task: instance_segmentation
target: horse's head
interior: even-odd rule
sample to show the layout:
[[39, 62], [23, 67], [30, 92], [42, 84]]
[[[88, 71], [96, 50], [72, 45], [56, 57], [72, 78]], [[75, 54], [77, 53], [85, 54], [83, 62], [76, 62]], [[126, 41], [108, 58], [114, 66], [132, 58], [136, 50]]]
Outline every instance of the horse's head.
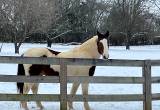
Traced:
[[98, 37], [97, 42], [98, 52], [102, 55], [104, 59], [108, 59], [109, 57], [108, 46], [108, 42], [109, 32], [108, 30], [105, 34], [101, 34], [101, 33], [97, 31], [97, 35]]

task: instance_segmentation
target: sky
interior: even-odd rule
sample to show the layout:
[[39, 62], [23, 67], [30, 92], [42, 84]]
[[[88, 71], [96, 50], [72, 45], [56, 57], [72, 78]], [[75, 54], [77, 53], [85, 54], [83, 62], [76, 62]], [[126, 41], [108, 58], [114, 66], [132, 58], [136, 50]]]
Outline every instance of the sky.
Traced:
[[160, 0], [155, 0], [157, 1], [152, 0], [148, 0], [150, 1], [148, 3], [150, 12], [156, 13], [156, 14], [160, 15], [159, 12], [160, 14]]

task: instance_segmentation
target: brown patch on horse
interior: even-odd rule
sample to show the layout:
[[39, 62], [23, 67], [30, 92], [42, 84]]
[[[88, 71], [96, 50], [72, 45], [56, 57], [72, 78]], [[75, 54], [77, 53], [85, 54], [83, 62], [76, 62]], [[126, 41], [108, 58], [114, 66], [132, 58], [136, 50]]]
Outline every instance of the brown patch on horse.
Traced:
[[[51, 68], [50, 65], [45, 65], [37, 64], [33, 64], [29, 69], [29, 74], [32, 76], [40, 75], [51, 76], [59, 76], [59, 72], [55, 71], [53, 71], [55, 70]], [[44, 57], [48, 57], [45, 55], [41, 56]]]
[[50, 49], [48, 49], [52, 54], [57, 55], [60, 53], [62, 52], [55, 51]]
[[103, 54], [104, 50], [104, 46], [103, 45], [100, 41], [100, 40], [107, 39], [108, 39], [109, 35], [109, 31], [108, 30], [105, 34], [101, 34], [101, 33], [97, 31], [98, 40], [97, 41], [98, 52], [101, 54]]
[[97, 44], [98, 52], [101, 54], [103, 54], [104, 50], [104, 47], [102, 43], [98, 41]]

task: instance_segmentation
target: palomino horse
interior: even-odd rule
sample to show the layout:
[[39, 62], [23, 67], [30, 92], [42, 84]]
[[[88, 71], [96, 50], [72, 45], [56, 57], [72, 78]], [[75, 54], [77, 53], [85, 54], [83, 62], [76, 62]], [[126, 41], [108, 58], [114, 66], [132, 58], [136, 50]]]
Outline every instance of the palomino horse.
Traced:
[[[68, 51], [64, 52], [59, 52], [55, 51], [45, 48], [34, 48], [30, 49], [23, 54], [22, 56], [27, 57], [49, 57], [68, 58], [86, 58], [99, 59], [101, 55], [105, 59], [109, 58], [108, 49], [107, 39], [109, 35], [109, 34], [108, 30], [106, 34], [102, 34], [97, 31], [97, 35], [88, 40], [78, 47], [76, 47]], [[60, 71], [60, 66], [58, 65], [46, 65], [28, 64], [19, 64], [18, 66], [18, 70], [17, 75], [24, 75], [28, 76], [39, 75], [58, 76]], [[71, 66], [67, 66], [67, 76], [94, 76], [95, 66], [75, 66], [69, 65]], [[17, 86], [19, 93], [23, 94], [27, 94], [29, 92], [30, 88], [34, 94], [37, 94], [39, 84], [31, 83], [19, 83], [18, 81]], [[84, 106], [85, 110], [90, 110], [90, 108], [88, 102], [86, 101], [86, 97], [88, 94], [88, 81], [87, 81], [83, 83], [82, 84], [82, 91], [84, 98]], [[71, 91], [71, 95], [75, 95], [80, 83], [76, 82], [73, 82], [72, 88]], [[27, 103], [28, 102], [22, 101], [21, 102], [21, 106], [26, 110], [28, 110]], [[36, 103], [38, 108], [43, 109], [43, 107], [40, 101], [37, 101]], [[68, 102], [68, 106], [69, 110], [72, 110], [73, 108], [72, 102]]]

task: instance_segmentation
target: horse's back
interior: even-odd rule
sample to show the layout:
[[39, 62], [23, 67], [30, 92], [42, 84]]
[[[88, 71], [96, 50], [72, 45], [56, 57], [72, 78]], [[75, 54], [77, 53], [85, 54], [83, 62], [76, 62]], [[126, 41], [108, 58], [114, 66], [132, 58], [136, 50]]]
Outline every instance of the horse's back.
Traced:
[[55, 55], [53, 54], [46, 48], [30, 48], [32, 49], [28, 49], [24, 54], [24, 56], [29, 57], [43, 57], [44, 56], [48, 57], [52, 57]]
[[59, 53], [56, 57], [61, 58], [94, 58], [91, 56], [93, 55], [79, 48], [75, 48], [72, 50], [68, 51]]

